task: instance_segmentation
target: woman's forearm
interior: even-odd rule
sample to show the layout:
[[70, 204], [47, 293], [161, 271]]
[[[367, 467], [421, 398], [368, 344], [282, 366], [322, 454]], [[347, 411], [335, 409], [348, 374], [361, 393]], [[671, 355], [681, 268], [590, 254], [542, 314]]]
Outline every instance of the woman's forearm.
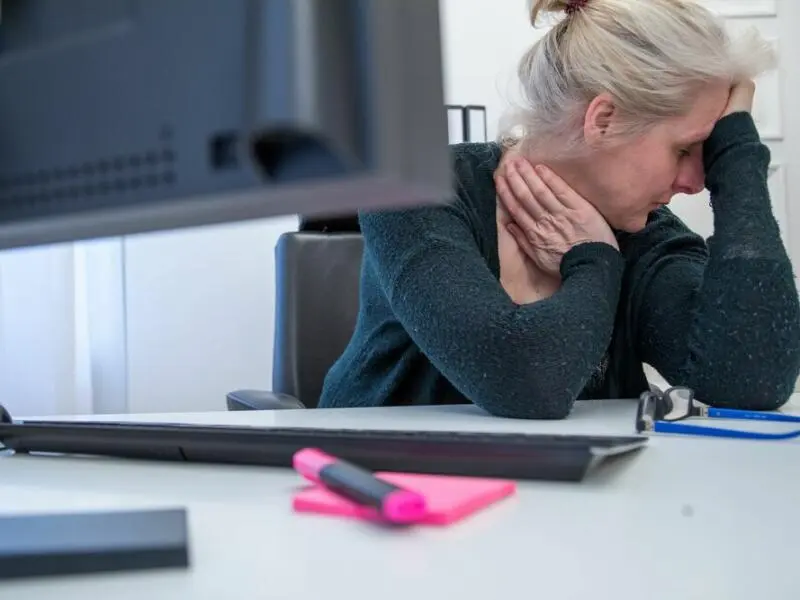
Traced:
[[714, 236], [708, 240], [709, 256], [693, 311], [694, 317], [684, 368], [689, 381], [697, 390], [700, 397], [711, 404], [763, 409], [772, 409], [782, 405], [793, 391], [800, 369], [800, 304], [791, 264], [772, 211], [767, 183], [770, 152], [761, 142], [749, 113], [735, 113], [721, 120], [705, 147], [707, 183], [711, 196], [715, 225]]

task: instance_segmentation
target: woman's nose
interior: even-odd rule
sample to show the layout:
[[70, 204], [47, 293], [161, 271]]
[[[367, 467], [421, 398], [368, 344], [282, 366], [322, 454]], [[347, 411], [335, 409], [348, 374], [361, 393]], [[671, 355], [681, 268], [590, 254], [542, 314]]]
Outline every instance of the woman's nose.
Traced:
[[700, 193], [705, 187], [705, 175], [701, 152], [697, 152], [683, 160], [678, 174], [673, 185], [673, 192], [678, 193], [692, 195]]

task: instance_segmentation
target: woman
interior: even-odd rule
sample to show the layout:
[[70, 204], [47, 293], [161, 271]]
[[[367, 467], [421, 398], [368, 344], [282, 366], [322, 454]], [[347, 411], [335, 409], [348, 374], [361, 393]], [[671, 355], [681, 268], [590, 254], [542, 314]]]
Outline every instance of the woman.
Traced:
[[[541, 12], [561, 10], [568, 14], [523, 57], [519, 72], [528, 103], [516, 117], [512, 144], [463, 144], [454, 148], [457, 199], [451, 205], [360, 215], [365, 244], [360, 314], [352, 341], [327, 376], [320, 407], [472, 402], [495, 415], [523, 418], [564, 418], [578, 399], [635, 397], [648, 387], [641, 363], [651, 364], [672, 384], [693, 387], [698, 399], [711, 405], [760, 410], [776, 409], [787, 401], [800, 371], [800, 305], [791, 267], [772, 213], [766, 181], [770, 157], [750, 117], [754, 87], [751, 81], [764, 67], [765, 45], [755, 42], [734, 49], [718, 19], [690, 0], [538, 0], [531, 9], [533, 24]], [[699, 193], [706, 185], [711, 193], [716, 233], [706, 244], [665, 207], [675, 193]]]

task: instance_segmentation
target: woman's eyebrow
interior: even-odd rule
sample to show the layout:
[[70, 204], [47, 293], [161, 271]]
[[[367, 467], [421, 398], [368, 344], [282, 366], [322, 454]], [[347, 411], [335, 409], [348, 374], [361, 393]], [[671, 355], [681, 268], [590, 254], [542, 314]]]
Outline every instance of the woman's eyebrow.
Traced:
[[687, 145], [691, 145], [703, 142], [710, 136], [713, 130], [713, 126], [702, 129], [702, 130], [693, 132], [692, 134], [684, 138], [683, 143]]
[[688, 136], [680, 140], [679, 145], [683, 147], [694, 146], [703, 143], [707, 139], [708, 135], [703, 134], [703, 135], [696, 134], [689, 137]]

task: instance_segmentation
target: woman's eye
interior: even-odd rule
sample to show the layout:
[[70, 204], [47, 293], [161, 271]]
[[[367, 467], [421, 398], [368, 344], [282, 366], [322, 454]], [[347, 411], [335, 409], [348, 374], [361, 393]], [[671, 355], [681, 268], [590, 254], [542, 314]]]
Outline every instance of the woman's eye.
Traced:
[[678, 153], [680, 158], [683, 158], [687, 157], [691, 154], [690, 150], [686, 149], [680, 149]]

